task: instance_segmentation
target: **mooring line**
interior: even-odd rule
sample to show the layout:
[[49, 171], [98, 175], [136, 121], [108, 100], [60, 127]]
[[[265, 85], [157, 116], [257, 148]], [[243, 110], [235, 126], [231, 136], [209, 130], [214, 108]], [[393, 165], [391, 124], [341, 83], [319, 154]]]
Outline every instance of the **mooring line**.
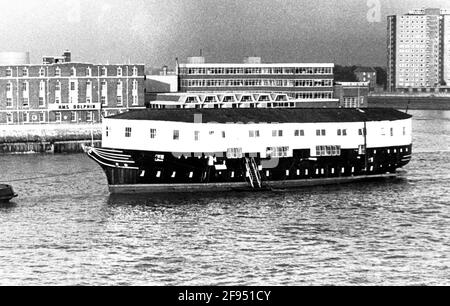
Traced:
[[90, 173], [97, 172], [96, 170], [92, 170], [90, 171], [84, 171], [68, 173], [54, 175], [46, 176], [33, 177], [20, 179], [13, 180], [9, 180], [6, 182], [5, 183], [24, 181], [42, 179], [58, 177], [67, 176], [71, 176], [79, 174], [85, 174]]

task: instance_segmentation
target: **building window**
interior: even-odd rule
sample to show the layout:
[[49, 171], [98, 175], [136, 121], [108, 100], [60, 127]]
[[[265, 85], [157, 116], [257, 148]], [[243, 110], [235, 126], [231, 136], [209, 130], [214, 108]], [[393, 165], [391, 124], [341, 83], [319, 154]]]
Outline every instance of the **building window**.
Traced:
[[45, 118], [44, 113], [40, 112], [42, 113], [39, 113], [39, 120], [40, 122], [44, 122], [45, 120]]
[[174, 130], [173, 133], [173, 140], [179, 140], [180, 136], [179, 130]]
[[118, 106], [122, 106], [123, 104], [122, 96], [117, 96], [117, 104]]
[[24, 92], [28, 91], [28, 83], [27, 82], [23, 82], [22, 85], [22, 91], [24, 91]]
[[6, 91], [8, 92], [12, 91], [12, 83], [10, 82], [9, 81], [6, 85]]
[[133, 98], [132, 105], [138, 105], [138, 96], [134, 95]]
[[249, 133], [249, 137], [251, 138], [260, 137], [260, 131], [258, 130], [250, 130]]
[[6, 77], [12, 77], [12, 69], [10, 68], [9, 67], [6, 71]]
[[155, 139], [156, 137], [156, 129], [150, 129], [150, 137], [151, 139]]
[[55, 87], [55, 91], [61, 91], [61, 82], [57, 81], [59, 82], [56, 82]]
[[39, 72], [39, 76], [41, 77], [45, 77], [45, 69], [44, 68], [40, 68]]
[[71, 114], [71, 120], [72, 122], [76, 122], [77, 120], [77, 113], [74, 111], [72, 111]]
[[93, 117], [93, 115], [92, 111], [88, 111], [86, 114], [86, 120], [87, 122], [91, 122]]
[[72, 77], [76, 76], [76, 71], [75, 67], [72, 67], [71, 69], [70, 76]]
[[196, 131], [194, 132], [195, 136], [195, 141], [199, 141], [200, 132], [198, 131]]
[[55, 76], [61, 76], [61, 70], [58, 66], [55, 70]]
[[283, 135], [283, 130], [273, 130], [272, 132], [272, 136], [275, 137], [282, 137]]
[[316, 130], [316, 136], [326, 136], [326, 130], [324, 129], [320, 129], [322, 130]]
[[91, 77], [92, 75], [92, 70], [89, 66], [86, 70], [86, 76]]
[[11, 108], [13, 106], [12, 103], [12, 98], [7, 98], [6, 101], [6, 106], [7, 108]]
[[26, 123], [29, 122], [29, 114], [26, 112], [25, 111], [22, 115], [23, 121], [24, 122]]
[[106, 101], [106, 97], [105, 96], [101, 96], [101, 102], [102, 106], [106, 106], [107, 105]]
[[22, 76], [24, 77], [28, 77], [28, 69], [27, 68], [23, 68], [22, 71]]
[[339, 146], [316, 146], [316, 152], [315, 156], [340, 156], [341, 154], [341, 147]]
[[106, 67], [102, 67], [101, 70], [101, 76], [107, 76], [107, 68]]
[[75, 82], [70, 82], [70, 89], [71, 91], [75, 91]]
[[138, 68], [137, 67], [133, 67], [133, 76], [138, 76]]
[[132, 128], [130, 127], [126, 127], [125, 130], [125, 136], [126, 138], [130, 138], [131, 136]]
[[403, 127], [403, 136], [407, 135], [406, 134], [406, 127]]
[[39, 97], [39, 105], [40, 107], [44, 106], [45, 102], [44, 104], [44, 98], [43, 97]]
[[226, 132], [224, 131], [222, 131], [222, 138], [226, 138]]
[[57, 122], [61, 122], [61, 113], [60, 112], [56, 112], [55, 115], [55, 121]]
[[269, 158], [279, 158], [286, 157], [288, 156], [289, 148], [290, 147], [267, 147], [266, 152], [266, 156]]
[[390, 135], [391, 137], [394, 136], [394, 129], [392, 128], [390, 128]]
[[13, 114], [11, 113], [7, 113], [6, 118], [7, 122], [6, 120], [7, 124], [9, 124], [13, 123]]
[[121, 77], [123, 74], [123, 72], [121, 67], [118, 67], [117, 70], [117, 76]]
[[337, 131], [337, 135], [340, 136], [347, 136], [347, 130], [345, 129], [338, 129]]
[[294, 135], [296, 137], [301, 136], [305, 136], [304, 130], [295, 130]]
[[28, 98], [24, 98], [23, 97], [22, 102], [23, 107], [29, 107], [29, 99]]

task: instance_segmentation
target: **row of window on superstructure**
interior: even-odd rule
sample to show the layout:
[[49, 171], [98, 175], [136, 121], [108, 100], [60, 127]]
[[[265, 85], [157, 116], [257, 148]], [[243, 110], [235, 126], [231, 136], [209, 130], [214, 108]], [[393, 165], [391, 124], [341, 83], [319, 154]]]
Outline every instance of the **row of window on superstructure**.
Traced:
[[180, 68], [180, 74], [183, 75], [244, 75], [242, 74], [251, 75], [256, 75], [285, 74], [326, 74], [333, 75], [333, 67], [265, 67], [255, 68], [233, 67], [229, 68], [221, 67], [218, 68]]
[[226, 95], [220, 98], [219, 96], [206, 96], [202, 99], [198, 96], [190, 96], [186, 97], [185, 103], [189, 104], [194, 103], [194, 104], [201, 103], [225, 103], [248, 102], [270, 102], [275, 101], [277, 102], [288, 101], [288, 95], [292, 98], [299, 99], [333, 99], [333, 92], [326, 92], [323, 91], [319, 92], [295, 92], [291, 94], [281, 94], [277, 96], [272, 100], [269, 95], [260, 95], [259, 97], [255, 97], [251, 95], [243, 95], [239, 98], [236, 96], [230, 95], [228, 96]]
[[[70, 76], [73, 77], [82, 76], [91, 77], [93, 76], [91, 67], [84, 68], [84, 74], [80, 73], [81, 69], [77, 70], [74, 66], [70, 70]], [[17, 77], [29, 77], [29, 69], [26, 67], [22, 67], [21, 69], [17, 68], [18, 72]], [[46, 77], [50, 76], [47, 68], [41, 67], [39, 70], [39, 77]], [[102, 67], [99, 71], [99, 75], [104, 77], [108, 76], [108, 67]], [[119, 77], [124, 76], [124, 69], [121, 67], [117, 67], [115, 76]], [[62, 76], [61, 72], [61, 68], [56, 67], [52, 76], [53, 77], [60, 77]], [[6, 77], [13, 77], [13, 68], [6, 68]], [[132, 67], [132, 76], [138, 77], [138, 67]]]
[[[392, 127], [388, 129], [384, 127], [381, 127], [379, 135], [384, 136], [394, 136], [394, 128]], [[296, 129], [290, 132], [296, 137], [303, 137], [309, 134], [303, 129]], [[248, 138], [259, 138], [262, 134], [260, 130], [248, 130]], [[352, 136], [348, 129], [337, 129], [335, 136]], [[280, 130], [278, 129], [271, 132], [272, 137], [283, 137], [286, 135], [285, 130]], [[315, 135], [320, 137], [327, 136], [327, 129], [315, 129]], [[367, 135], [367, 130], [362, 128], [355, 130], [354, 135], [362, 136]], [[157, 136], [157, 129], [151, 127], [149, 135], [150, 139], [155, 139]], [[125, 137], [128, 138], [132, 137], [132, 127], [125, 127]], [[173, 140], [180, 140], [180, 130], [173, 130]], [[194, 140], [199, 142], [201, 133], [200, 131], [194, 131]], [[106, 136], [109, 137], [111, 132], [111, 128], [106, 126]], [[405, 136], [407, 132], [406, 127], [402, 127], [402, 135]], [[222, 138], [226, 138], [226, 132], [221, 130], [220, 134]], [[216, 131], [209, 131], [207, 134], [210, 136], [214, 136], [216, 133]]]
[[181, 80], [181, 87], [259, 87], [326, 87], [333, 87], [333, 79], [300, 79], [296, 80], [288, 79], [216, 79], [210, 80], [202, 79], [193, 80]]

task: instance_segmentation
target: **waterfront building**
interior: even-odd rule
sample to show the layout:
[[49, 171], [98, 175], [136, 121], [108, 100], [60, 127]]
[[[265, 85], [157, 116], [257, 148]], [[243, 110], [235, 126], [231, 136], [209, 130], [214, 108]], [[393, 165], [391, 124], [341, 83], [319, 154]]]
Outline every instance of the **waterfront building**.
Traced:
[[409, 14], [388, 16], [387, 34], [388, 62], [388, 82], [387, 86], [389, 91], [430, 91], [431, 88], [445, 87], [450, 86], [450, 11], [436, 8], [426, 8], [410, 11]]
[[204, 57], [192, 57], [184, 64], [177, 64], [177, 70], [179, 77], [179, 91], [189, 93], [212, 92], [245, 93], [258, 93], [283, 94], [293, 99], [311, 102], [334, 103], [333, 91], [334, 75], [334, 64], [326, 63], [262, 63], [260, 58], [256, 57], [246, 58], [243, 63], [206, 63]]
[[66, 50], [63, 54], [62, 56], [44, 56], [42, 60], [42, 61], [44, 65], [48, 65], [58, 63], [66, 63], [71, 62], [71, 52], [68, 50]]
[[355, 76], [359, 83], [360, 82], [369, 82], [370, 91], [371, 90], [375, 89], [377, 85], [377, 71], [372, 67], [358, 67], [354, 72]]
[[368, 108], [368, 97], [370, 89], [369, 84], [371, 83], [368, 81], [366, 82], [336, 82], [334, 89], [335, 89], [334, 95], [339, 101], [339, 107], [346, 108]]
[[128, 64], [108, 65], [76, 62], [70, 62], [70, 54], [66, 54], [65, 60], [41, 65], [32, 64], [12, 65], [14, 64], [0, 66], [0, 124], [27, 124], [100, 122], [102, 117], [117, 114], [133, 108], [143, 108], [145, 104], [145, 76], [143, 64]]
[[146, 73], [146, 79], [145, 84], [146, 92], [151, 94], [160, 93], [166, 93], [170, 92], [171, 93], [178, 92], [178, 76], [175, 71], [171, 70], [166, 66], [163, 66], [162, 69], [158, 69], [154, 70], [152, 68], [150, 73]]

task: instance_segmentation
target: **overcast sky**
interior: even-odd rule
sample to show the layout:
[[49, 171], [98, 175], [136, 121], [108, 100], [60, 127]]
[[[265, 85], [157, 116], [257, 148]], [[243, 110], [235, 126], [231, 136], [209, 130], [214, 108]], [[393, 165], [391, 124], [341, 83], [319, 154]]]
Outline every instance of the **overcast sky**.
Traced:
[[173, 68], [176, 56], [183, 62], [189, 56], [198, 55], [201, 49], [209, 62], [241, 62], [244, 56], [261, 56], [265, 62], [333, 62], [339, 64], [386, 65], [386, 15], [402, 14], [413, 8], [428, 7], [450, 8], [450, 1], [446, 0], [210, 0], [0, 0], [0, 51], [30, 51], [32, 63], [40, 63], [42, 55], [60, 55], [65, 48], [71, 49], [73, 60], [100, 63], [116, 63], [130, 61], [160, 67], [165, 64]]

